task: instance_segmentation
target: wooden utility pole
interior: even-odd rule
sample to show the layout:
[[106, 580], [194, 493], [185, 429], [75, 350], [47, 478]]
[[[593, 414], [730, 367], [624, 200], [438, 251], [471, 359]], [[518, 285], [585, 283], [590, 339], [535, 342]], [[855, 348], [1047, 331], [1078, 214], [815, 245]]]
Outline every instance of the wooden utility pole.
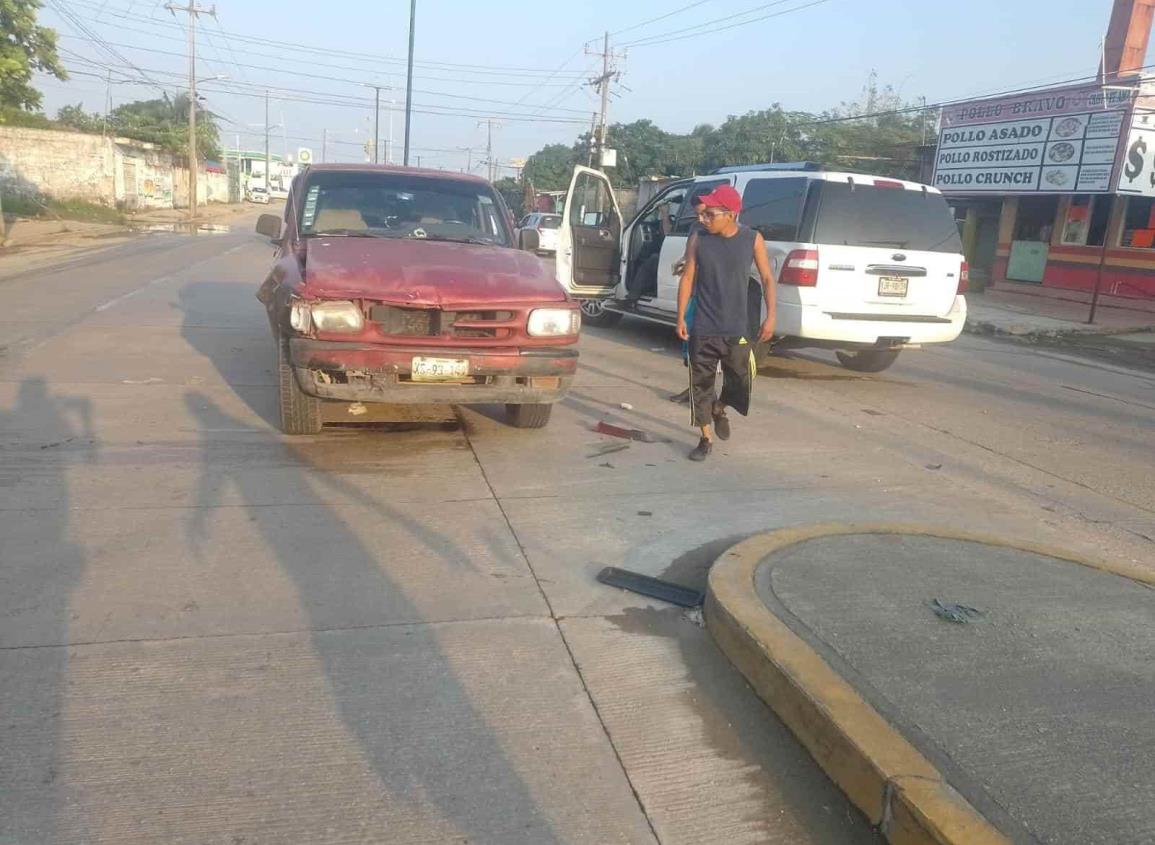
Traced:
[[269, 119], [269, 91], [266, 89], [265, 100], [265, 119], [264, 123], [265, 137], [265, 191], [271, 201], [271, 160], [269, 134], [270, 130]]
[[323, 164], [326, 160], [327, 146], [327, 128], [323, 128], [322, 144], [321, 161]]
[[[615, 65], [615, 59], [624, 58], [624, 54], [611, 52], [608, 31], [604, 34], [603, 51], [599, 53], [586, 49], [587, 54], [601, 57], [603, 62], [603, 71], [601, 75], [590, 80], [589, 85], [596, 88], [601, 97], [597, 146], [598, 146], [598, 163], [601, 164], [602, 156], [606, 147], [608, 128], [608, 112], [611, 83], [620, 78], [620, 74]], [[591, 136], [591, 148], [593, 143]]]
[[1114, 0], [1103, 51], [1103, 56], [1100, 68], [1100, 80], [1105, 84], [1115, 81], [1121, 76], [1134, 75], [1142, 73], [1153, 21], [1155, 21], [1155, 0]]
[[198, 15], [205, 14], [216, 17], [216, 6], [206, 9], [197, 6], [193, 1], [186, 6], [179, 6], [169, 3], [164, 6], [175, 16], [176, 12], [188, 13], [189, 105], [188, 167], [189, 171], [189, 218], [195, 218], [197, 209], [197, 186], [198, 176], [196, 130], [197, 92], [196, 91], [196, 53], [195, 26]]

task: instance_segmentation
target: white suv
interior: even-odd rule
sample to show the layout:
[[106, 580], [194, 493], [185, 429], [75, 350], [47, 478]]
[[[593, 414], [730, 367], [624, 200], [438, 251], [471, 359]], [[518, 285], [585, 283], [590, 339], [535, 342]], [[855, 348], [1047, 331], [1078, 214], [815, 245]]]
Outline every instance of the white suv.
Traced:
[[519, 222], [516, 233], [518, 248], [535, 252], [539, 254], [553, 254], [557, 248], [557, 235], [562, 219], [561, 215], [535, 212], [527, 215]]
[[[774, 349], [813, 347], [835, 350], [844, 367], [874, 373], [891, 366], [902, 348], [951, 341], [960, 335], [966, 318], [965, 292], [968, 272], [955, 219], [939, 191], [925, 185], [862, 174], [825, 171], [818, 165], [804, 163], [734, 167], [670, 184], [645, 205], [625, 227], [604, 173], [576, 167], [559, 232], [557, 260], [558, 282], [581, 301], [587, 325], [613, 326], [625, 313], [673, 325], [676, 319], [678, 266], [696, 218], [693, 199], [723, 184], [733, 185], [743, 196], [742, 223], [762, 232], [777, 282], [777, 318]], [[764, 306], [754, 266], [750, 272], [751, 334], [756, 334]]]

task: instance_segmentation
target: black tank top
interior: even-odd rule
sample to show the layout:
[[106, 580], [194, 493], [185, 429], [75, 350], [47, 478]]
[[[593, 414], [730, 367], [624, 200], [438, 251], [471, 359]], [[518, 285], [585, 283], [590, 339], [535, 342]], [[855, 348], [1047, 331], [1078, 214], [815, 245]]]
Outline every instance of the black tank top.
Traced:
[[696, 248], [696, 269], [694, 286], [695, 310], [691, 332], [697, 336], [743, 337], [749, 333], [747, 297], [750, 268], [754, 258], [755, 229], [740, 225], [737, 233], [728, 238], [699, 231]]

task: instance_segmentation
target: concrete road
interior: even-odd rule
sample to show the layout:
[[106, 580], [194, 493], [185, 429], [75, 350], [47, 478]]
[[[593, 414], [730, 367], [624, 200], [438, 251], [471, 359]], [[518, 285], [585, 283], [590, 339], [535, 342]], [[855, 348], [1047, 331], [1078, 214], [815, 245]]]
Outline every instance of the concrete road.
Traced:
[[[863, 379], [816, 355], [777, 360], [758, 382], [754, 412], [704, 466], [687, 463], [686, 411], [665, 400], [685, 380], [674, 342], [665, 330], [635, 322], [585, 335], [578, 386], [544, 431], [512, 430], [494, 408], [464, 409], [460, 425], [338, 427], [312, 438], [283, 438], [276, 429], [273, 345], [254, 293], [272, 250], [247, 230], [215, 235], [153, 235], [56, 268], [6, 278], [0, 333], [0, 843], [633, 843], [867, 843], [875, 836], [727, 664], [691, 615], [595, 583], [598, 569], [612, 564], [698, 584], [716, 552], [751, 532], [808, 521], [862, 519], [935, 523], [1048, 541], [1150, 564], [1155, 534], [1155, 376], [977, 340], [904, 356], [890, 373]], [[649, 429], [665, 441], [603, 454], [621, 442], [591, 432], [598, 419]]]

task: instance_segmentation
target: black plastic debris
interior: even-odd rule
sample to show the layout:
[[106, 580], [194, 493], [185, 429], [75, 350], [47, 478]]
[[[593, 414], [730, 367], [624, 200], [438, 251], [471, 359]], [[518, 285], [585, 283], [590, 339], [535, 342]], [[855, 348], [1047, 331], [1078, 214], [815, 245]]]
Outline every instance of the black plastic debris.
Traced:
[[936, 597], [930, 603], [931, 608], [935, 614], [944, 620], [959, 624], [966, 624], [983, 615], [982, 611], [965, 605], [952, 603], [945, 603]]
[[611, 443], [604, 444], [586, 457], [591, 458], [600, 457], [629, 449], [632, 443]]
[[596, 577], [599, 582], [684, 607], [691, 608], [700, 607], [704, 601], [704, 594], [696, 590], [646, 575], [614, 567], [606, 567], [600, 571]]

